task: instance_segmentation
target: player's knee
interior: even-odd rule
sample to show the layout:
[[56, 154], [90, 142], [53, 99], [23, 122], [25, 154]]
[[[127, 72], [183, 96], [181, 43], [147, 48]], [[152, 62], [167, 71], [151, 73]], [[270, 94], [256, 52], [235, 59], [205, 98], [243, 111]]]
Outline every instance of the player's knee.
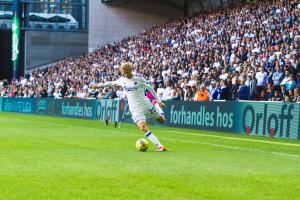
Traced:
[[140, 129], [141, 130], [144, 132], [147, 132], [148, 130], [148, 128], [146, 124], [145, 123], [141, 123], [138, 125]]
[[164, 123], [165, 121], [165, 117], [163, 116], [161, 116], [156, 120], [160, 123]]
[[142, 131], [144, 132], [148, 132], [148, 127], [146, 125], [142, 125], [141, 128]]

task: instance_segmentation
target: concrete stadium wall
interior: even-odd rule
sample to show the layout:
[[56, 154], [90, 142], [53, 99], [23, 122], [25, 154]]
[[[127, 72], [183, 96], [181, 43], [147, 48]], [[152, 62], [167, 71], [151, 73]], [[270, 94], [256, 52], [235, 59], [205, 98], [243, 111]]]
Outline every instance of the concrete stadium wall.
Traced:
[[112, 4], [108, 5], [101, 3], [101, 0], [90, 0], [89, 5], [90, 12], [89, 21], [89, 51], [92, 51], [97, 48], [113, 42], [119, 41], [124, 37], [133, 35], [153, 26], [154, 25], [163, 23], [173, 18], [177, 18], [183, 16], [183, 11], [171, 5], [166, 4], [161, 1], [157, 0], [116, 0], [117, 4]]
[[61, 32], [39, 31], [26, 31], [25, 38], [25, 69], [29, 70], [39, 66], [45, 65], [68, 57], [78, 56], [88, 52], [88, 33], [80, 32]]

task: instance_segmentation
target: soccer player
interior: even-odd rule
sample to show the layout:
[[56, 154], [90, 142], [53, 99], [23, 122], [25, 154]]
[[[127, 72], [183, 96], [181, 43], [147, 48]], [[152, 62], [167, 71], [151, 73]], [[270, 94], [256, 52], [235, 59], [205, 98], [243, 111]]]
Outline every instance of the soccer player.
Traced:
[[[132, 65], [129, 63], [123, 63], [120, 68], [121, 73], [124, 77], [119, 78], [118, 80], [97, 85], [99, 87], [109, 87], [117, 85], [123, 87], [126, 93], [127, 99], [128, 99], [129, 109], [132, 115], [132, 118], [139, 128], [144, 132], [146, 137], [158, 148], [158, 151], [166, 151], [166, 147], [162, 145], [158, 139], [149, 129], [146, 121], [146, 117], [150, 117], [155, 118], [158, 122], [163, 123], [165, 122], [164, 114], [161, 108], [165, 108], [165, 104], [160, 101], [156, 93], [152, 87], [146, 83], [146, 81], [144, 78], [133, 75], [132, 70]], [[145, 96], [145, 91], [148, 90], [153, 95], [156, 100], [153, 101], [154, 105], [152, 104], [147, 96]]]

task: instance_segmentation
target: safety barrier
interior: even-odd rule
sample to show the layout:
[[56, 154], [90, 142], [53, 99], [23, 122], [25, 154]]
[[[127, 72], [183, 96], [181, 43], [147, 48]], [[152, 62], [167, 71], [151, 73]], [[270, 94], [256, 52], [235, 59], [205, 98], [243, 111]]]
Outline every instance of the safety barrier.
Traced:
[[[221, 131], [242, 134], [285, 138], [294, 139], [300, 139], [300, 104], [290, 103], [258, 102], [189, 102], [167, 101], [164, 111], [167, 120], [165, 126]], [[112, 121], [132, 123], [131, 116], [128, 106], [128, 102], [124, 100], [90, 100], [68, 99], [62, 99], [4, 98], [0, 98], [0, 111], [25, 113], [32, 114], [66, 117], [96, 120], [105, 120], [109, 118]], [[156, 123], [153, 120], [149, 123]]]

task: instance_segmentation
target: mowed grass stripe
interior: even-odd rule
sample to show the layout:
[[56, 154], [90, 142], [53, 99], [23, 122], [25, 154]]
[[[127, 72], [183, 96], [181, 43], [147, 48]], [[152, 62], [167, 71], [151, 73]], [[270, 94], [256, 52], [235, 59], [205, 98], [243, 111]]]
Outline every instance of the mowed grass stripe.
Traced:
[[[220, 200], [299, 200], [300, 182], [300, 162], [298, 158], [283, 156], [279, 156], [261, 152], [240, 150], [240, 148], [269, 151], [278, 151], [289, 154], [300, 155], [299, 147], [235, 140], [227, 140], [222, 138], [208, 137], [199, 137], [198, 134], [216, 135], [234, 137], [234, 134], [159, 127], [150, 127], [153, 132], [170, 148], [168, 152], [160, 153], [155, 151], [155, 146], [151, 146], [149, 152], [138, 152], [135, 148], [135, 140], [144, 136], [135, 126], [126, 124], [120, 129], [116, 129], [112, 126], [105, 127], [104, 122], [72, 119], [4, 113], [0, 113], [0, 199], [11, 200], [27, 199], [31, 200], [52, 199], [58, 200], [73, 199], [93, 200], [97, 199], [106, 200], [129, 200], [142, 198], [148, 200], [163, 200], [167, 199], [178, 200], [209, 200], [213, 199]], [[239, 138], [252, 139], [242, 135], [235, 135]], [[273, 141], [284, 142], [285, 140], [273, 139]], [[198, 143], [208, 143], [203, 145]]]
[[[197, 134], [192, 132], [196, 130], [190, 129], [182, 129], [181, 131], [175, 130], [166, 130], [169, 128], [162, 127], [160, 128], [167, 129], [162, 131], [165, 133], [173, 133], [203, 137], [219, 138], [220, 139], [233, 140], [249, 142], [265, 143], [270, 144], [287, 146], [296, 147], [300, 147], [300, 141], [290, 141], [284, 140], [284, 142], [265, 140], [268, 138], [262, 137], [257, 138], [256, 136], [251, 136], [253, 138], [241, 138], [241, 135], [237, 134], [236, 137], [227, 136], [223, 135], [208, 134], [204, 133], [210, 131], [197, 130]], [[94, 129], [105, 128], [104, 122], [100, 122], [99, 126], [88, 126], [90, 127], [77, 125], [62, 124], [64, 123], [59, 121], [54, 123], [55, 122], [36, 121], [25, 119], [16, 119], [16, 118], [13, 120], [28, 122], [47, 125], [56, 126], [66, 127], [71, 128], [78, 128], [90, 130], [90, 129]], [[109, 129], [105, 129], [109, 132], [118, 134], [122, 134], [124, 132]], [[99, 124], [95, 121], [85, 120], [82, 121], [93, 122], [94, 125]], [[69, 120], [67, 119], [71, 120], [73, 119], [67, 118], [62, 118], [60, 119]], [[122, 126], [128, 127], [128, 125], [128, 124], [123, 124]], [[277, 140], [281, 140], [281, 138], [276, 138]], [[248, 137], [250, 136], [243, 135], [244, 137]], [[51, 117], [50, 117], [50, 119], [55, 119]], [[135, 126], [133, 125], [129, 125], [130, 126]], [[221, 131], [220, 134], [222, 134]], [[1, 119], [1, 114], [0, 117]], [[79, 119], [74, 119], [77, 120]], [[295, 143], [290, 143], [293, 142]]]

